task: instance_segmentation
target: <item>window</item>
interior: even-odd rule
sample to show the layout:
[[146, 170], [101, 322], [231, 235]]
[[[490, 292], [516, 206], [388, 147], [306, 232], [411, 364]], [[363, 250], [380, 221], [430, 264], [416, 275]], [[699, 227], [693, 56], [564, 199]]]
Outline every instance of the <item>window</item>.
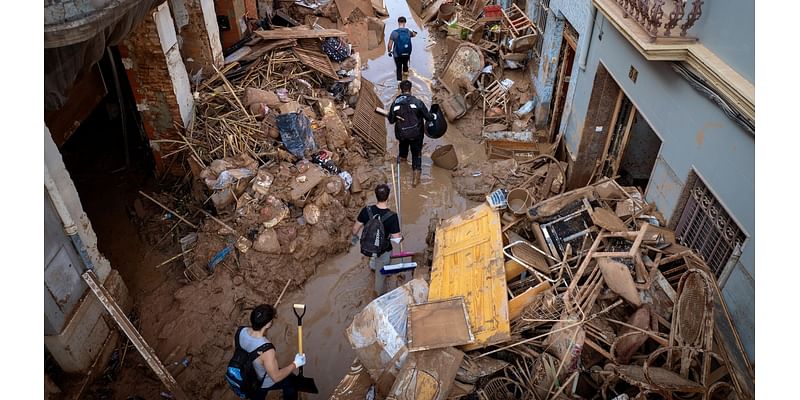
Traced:
[[683, 207], [675, 226], [675, 232], [678, 242], [696, 251], [701, 256], [718, 279], [737, 246], [741, 247], [746, 238], [744, 233], [696, 173], [690, 172], [682, 197]]

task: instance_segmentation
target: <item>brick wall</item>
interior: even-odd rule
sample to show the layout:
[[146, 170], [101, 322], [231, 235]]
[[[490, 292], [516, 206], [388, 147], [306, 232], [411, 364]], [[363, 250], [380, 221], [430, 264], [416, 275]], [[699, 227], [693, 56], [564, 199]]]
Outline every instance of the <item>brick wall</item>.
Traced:
[[[202, 69], [202, 75], [206, 78], [214, 74], [213, 66], [221, 67], [222, 61], [222, 53], [215, 13], [211, 10], [210, 20], [213, 26], [208, 26], [200, 0], [169, 0], [170, 7], [175, 24], [176, 32], [179, 38], [180, 51], [189, 76], [193, 76]], [[213, 8], [213, 0], [207, 0], [208, 7]], [[217, 48], [214, 50], [214, 42]]]
[[152, 15], [148, 15], [137, 28], [135, 28], [119, 47], [126, 71], [146, 133], [151, 142], [151, 146], [156, 163], [156, 169], [164, 173], [168, 167], [162, 157], [173, 149], [176, 145], [167, 143], [154, 143], [153, 140], [164, 139], [181, 140], [174, 123], [181, 124], [181, 116], [173, 86], [167, 66], [166, 56], [162, 50], [156, 25]]

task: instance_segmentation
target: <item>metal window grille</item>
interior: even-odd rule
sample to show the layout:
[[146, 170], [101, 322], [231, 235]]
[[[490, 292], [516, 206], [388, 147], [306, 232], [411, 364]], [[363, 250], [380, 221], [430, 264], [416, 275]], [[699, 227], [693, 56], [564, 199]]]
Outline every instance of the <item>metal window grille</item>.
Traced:
[[691, 173], [685, 189], [685, 204], [675, 229], [676, 238], [681, 244], [694, 250], [701, 256], [718, 279], [737, 246], [741, 247], [746, 237], [739, 226], [729, 215], [716, 198], [696, 174]]
[[547, 20], [547, 15], [550, 11], [549, 5], [551, 0], [530, 0], [534, 2], [532, 6], [536, 8], [536, 11], [528, 14], [533, 16], [533, 21], [537, 31], [537, 40], [531, 51], [532, 51], [532, 65], [537, 65], [541, 56], [542, 49]]

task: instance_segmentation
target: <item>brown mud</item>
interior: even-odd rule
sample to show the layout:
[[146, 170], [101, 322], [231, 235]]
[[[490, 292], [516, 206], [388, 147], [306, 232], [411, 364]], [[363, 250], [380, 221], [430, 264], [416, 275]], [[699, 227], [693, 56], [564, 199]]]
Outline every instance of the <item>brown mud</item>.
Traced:
[[[325, 219], [313, 226], [305, 225], [288, 232], [276, 230], [281, 251], [270, 256], [251, 250], [237, 257], [228, 256], [208, 278], [187, 285], [181, 269], [173, 263], [156, 270], [152, 266], [180, 252], [180, 248], [152, 250], [146, 240], [119, 244], [132, 247], [128, 253], [149, 254], [144, 259], [136, 256], [114, 262], [115, 267], [126, 270], [123, 275], [131, 287], [140, 318], [141, 333], [168, 366], [189, 353], [193, 356], [190, 366], [175, 378], [187, 393], [196, 398], [234, 399], [223, 379], [224, 367], [232, 352], [232, 335], [238, 325], [247, 325], [250, 308], [261, 303], [274, 303], [287, 281], [292, 280], [278, 308], [278, 316], [268, 335], [275, 344], [280, 365], [288, 365], [297, 350], [297, 322], [292, 310], [292, 303], [304, 303], [307, 307], [304, 323], [304, 351], [307, 355], [305, 375], [314, 378], [321, 394], [305, 398], [326, 399], [349, 369], [355, 355], [344, 333], [352, 319], [372, 298], [373, 279], [366, 260], [355, 247], [348, 247], [349, 232], [358, 210], [355, 204], [374, 203], [373, 182], [351, 200], [336, 201], [330, 211], [321, 213]], [[449, 144], [454, 146], [461, 164], [484, 161], [486, 157], [483, 145], [477, 141], [481, 131], [480, 113], [474, 111], [450, 125], [446, 135], [439, 139], [424, 139], [422, 184], [412, 189], [410, 162], [401, 166], [401, 214], [404, 251], [424, 253], [430, 218], [450, 218], [475, 204], [454, 191], [451, 171], [433, 166], [429, 155], [439, 146]], [[434, 70], [442, 67], [447, 58], [444, 45], [435, 41], [437, 34], [423, 26], [404, 1], [390, 0], [385, 3], [390, 15], [386, 18], [385, 41], [376, 49], [360, 52], [367, 66], [362, 72], [364, 77], [375, 83], [380, 98], [388, 105], [397, 93], [394, 61], [386, 55], [385, 48], [398, 16], [405, 15], [409, 21], [408, 26], [419, 33], [414, 42], [409, 78], [413, 84], [412, 92], [428, 105], [437, 97]], [[114, 399], [126, 399], [132, 395], [158, 399], [163, 388], [134, 349], [129, 348], [126, 361], [114, 384]], [[199, 241], [193, 259], [206, 261], [226, 245], [215, 222], [207, 220], [198, 232]], [[370, 164], [389, 182], [398, 147], [391, 126], [387, 122], [387, 153], [383, 161], [371, 160]], [[412, 272], [390, 276], [386, 281], [387, 291], [411, 279]], [[393, 193], [390, 197], [390, 208], [397, 210]], [[279, 180], [281, 173], [272, 174]]]
[[[304, 350], [308, 358], [305, 375], [314, 378], [321, 394], [307, 398], [327, 399], [350, 367], [356, 357], [344, 333], [352, 319], [372, 298], [373, 279], [366, 260], [355, 246], [348, 253], [325, 261], [299, 291], [287, 295], [279, 306], [277, 322], [268, 334], [277, 345], [280, 362], [288, 364], [297, 348], [296, 319], [292, 312], [292, 303], [305, 303], [308, 311], [304, 319]], [[451, 172], [432, 165], [430, 154], [440, 145], [453, 144], [460, 160], [485, 159], [483, 146], [464, 134], [460, 124], [480, 133], [480, 125], [461, 120], [450, 126], [446, 135], [439, 139], [426, 138], [423, 150], [423, 171], [421, 183], [416, 189], [411, 187], [411, 163], [401, 166], [401, 227], [404, 238], [402, 250], [421, 253], [425, 251], [429, 221], [432, 217], [447, 218], [475, 205], [453, 190]], [[398, 93], [394, 61], [386, 55], [385, 48], [389, 35], [397, 26], [396, 18], [404, 14], [408, 20], [408, 27], [417, 31], [410, 64], [409, 80], [413, 83], [412, 93], [430, 105], [435, 64], [434, 60], [443, 46], [436, 44], [427, 27], [421, 26], [419, 17], [410, 12], [406, 1], [390, 0], [385, 3], [390, 15], [386, 20], [385, 40], [380, 49], [361, 54], [368, 67], [361, 74], [375, 84], [379, 96], [387, 106]], [[387, 152], [382, 170], [387, 182], [391, 182], [391, 166], [397, 155], [397, 142], [394, 137], [392, 126], [387, 121]], [[387, 290], [411, 279], [411, 272], [392, 276], [386, 280]], [[397, 210], [393, 192], [390, 198], [390, 208]], [[374, 195], [370, 193], [367, 203], [374, 203]]]

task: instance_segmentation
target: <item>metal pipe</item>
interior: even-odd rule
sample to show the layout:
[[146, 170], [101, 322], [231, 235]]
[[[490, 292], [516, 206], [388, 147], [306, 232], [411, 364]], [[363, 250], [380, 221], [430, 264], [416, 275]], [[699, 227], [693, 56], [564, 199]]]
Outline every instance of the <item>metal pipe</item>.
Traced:
[[597, 8], [590, 4], [591, 10], [591, 14], [590, 23], [588, 31], [588, 36], [584, 38], [584, 41], [581, 50], [579, 65], [580, 71], [585, 71], [587, 64], [588, 54], [591, 42], [593, 38], [593, 34], [595, 23], [597, 16]]
[[45, 164], [44, 168], [45, 178], [45, 187], [53, 205], [62, 222], [63, 228], [66, 234], [70, 239], [74, 248], [79, 255], [86, 268], [93, 271], [93, 264], [90, 259], [85, 247], [78, 232], [77, 226], [72, 218], [62, 197], [50, 173], [47, 165]]

